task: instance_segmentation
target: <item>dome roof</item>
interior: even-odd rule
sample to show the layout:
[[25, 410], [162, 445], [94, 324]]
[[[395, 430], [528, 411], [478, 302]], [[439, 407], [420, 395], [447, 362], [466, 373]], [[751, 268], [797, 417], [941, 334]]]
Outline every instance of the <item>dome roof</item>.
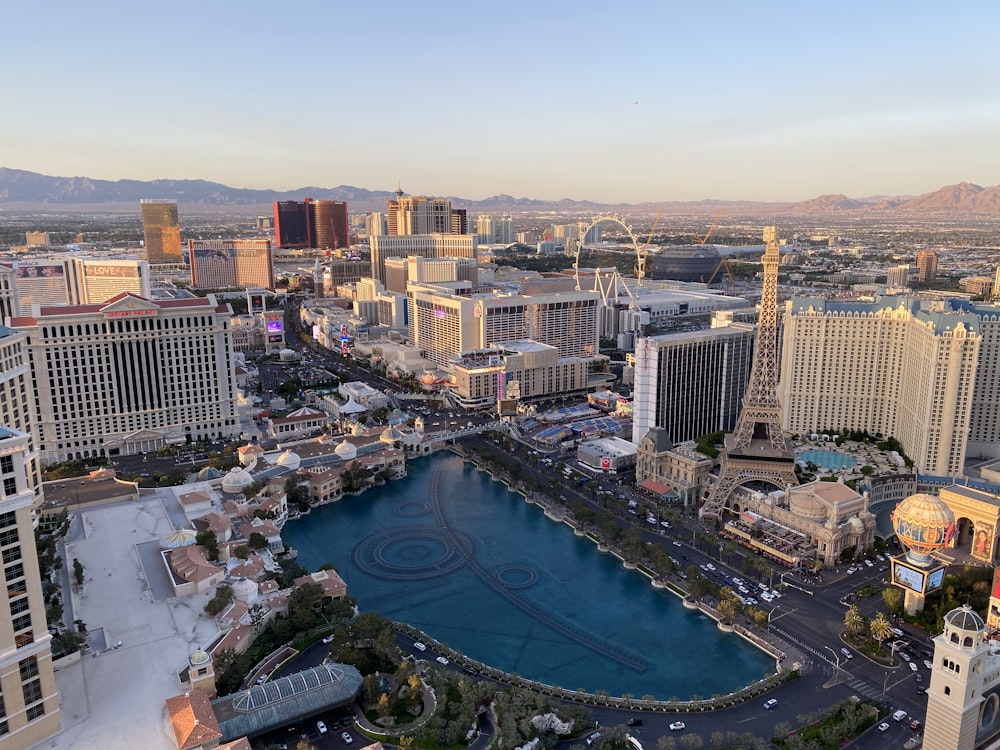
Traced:
[[227, 493], [237, 493], [253, 483], [251, 475], [243, 468], [236, 466], [231, 469], [222, 480], [222, 490]]
[[954, 628], [967, 631], [979, 632], [985, 629], [986, 625], [981, 617], [967, 605], [963, 605], [962, 607], [954, 609], [945, 615], [944, 620], [945, 624]]
[[246, 578], [239, 578], [233, 582], [232, 586], [233, 595], [237, 598], [245, 601], [257, 593], [258, 586], [253, 580]]
[[196, 544], [196, 532], [190, 529], [176, 529], [163, 537], [160, 541], [160, 547], [164, 549], [175, 549]]
[[826, 519], [828, 511], [827, 504], [818, 496], [812, 491], [806, 491], [796, 492], [793, 490], [789, 495], [789, 508], [792, 513], [816, 521], [822, 521]]
[[401, 431], [394, 427], [387, 427], [381, 434], [379, 440], [383, 443], [392, 444], [403, 439], [403, 435]]
[[190, 657], [190, 662], [192, 666], [198, 666], [206, 664], [211, 661], [211, 656], [205, 651], [199, 648]]
[[860, 531], [863, 529], [864, 525], [863, 521], [857, 516], [854, 516], [849, 519], [848, 523], [854, 531]]
[[357, 454], [357, 448], [349, 441], [345, 438], [335, 449], [335, 452], [340, 459], [347, 460], [352, 460], [356, 458]]
[[300, 457], [289, 449], [286, 449], [277, 459], [276, 464], [293, 470], [298, 469], [300, 465], [301, 461]]
[[217, 468], [209, 466], [206, 466], [196, 474], [200, 481], [209, 481], [217, 479], [224, 476], [225, 472]]

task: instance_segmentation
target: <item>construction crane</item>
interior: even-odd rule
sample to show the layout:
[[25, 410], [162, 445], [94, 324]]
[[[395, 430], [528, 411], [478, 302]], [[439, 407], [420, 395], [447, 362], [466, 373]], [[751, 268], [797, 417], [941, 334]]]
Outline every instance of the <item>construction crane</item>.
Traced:
[[724, 211], [724, 209], [720, 209], [716, 215], [713, 222], [705, 236], [702, 238], [695, 236], [698, 241], [694, 244], [701, 246], [705, 245], [717, 226]]
[[656, 216], [645, 244], [637, 255], [637, 264], [635, 268], [635, 273], [641, 286], [642, 279], [645, 275], [647, 252], [664, 211], [665, 207], [661, 206]]

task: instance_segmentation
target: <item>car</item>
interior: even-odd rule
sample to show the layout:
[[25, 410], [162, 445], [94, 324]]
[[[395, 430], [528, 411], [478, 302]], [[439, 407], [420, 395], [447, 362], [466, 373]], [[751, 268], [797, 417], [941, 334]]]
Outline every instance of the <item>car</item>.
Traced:
[[851, 659], [853, 658], [853, 654], [845, 646], [840, 649], [846, 658]]
[[676, 540], [672, 542], [672, 545], [676, 547], [682, 547], [682, 544]]
[[711, 571], [715, 571], [716, 567], [711, 563], [707, 563], [705, 567], [709, 570]]
[[643, 723], [643, 719], [635, 717], [631, 717], [626, 722], [627, 726], [641, 726]]
[[777, 699], [773, 698], [768, 700], [764, 704], [764, 709], [769, 710], [775, 708], [778, 702]]
[[915, 680], [918, 684], [923, 682], [923, 676], [918, 673], [916, 674], [915, 675]]
[[651, 524], [652, 525], [656, 525], [657, 523], [656, 518], [651, 516], [650, 516], [646, 518], [647, 523]]
[[323, 644], [328, 644], [332, 643], [334, 639], [334, 635], [332, 634], [323, 638], [322, 641]]
[[443, 665], [445, 665], [449, 664], [449, 661], [446, 657], [442, 656], [438, 656], [437, 658], [436, 656], [436, 661]]
[[327, 734], [328, 730], [326, 725], [323, 721], [317, 721], [317, 729], [321, 735]]
[[883, 722], [878, 725], [878, 729], [881, 733], [887, 731], [890, 727], [889, 723]]
[[867, 559], [863, 562], [869, 567], [873, 567], [874, 565], [874, 563], [869, 559]]
[[908, 665], [911, 671], [915, 673], [918, 672], [918, 668], [916, 663], [909, 661]]
[[422, 652], [427, 650], [425, 649], [427, 649], [426, 645], [421, 642], [418, 641], [414, 642], [413, 647], [417, 650]]
[[920, 729], [922, 726], [922, 722], [914, 718], [910, 723], [910, 729], [915, 731]]
[[920, 685], [917, 686], [916, 693], [918, 695], [922, 695], [926, 694], [926, 690], [924, 686]]
[[345, 731], [340, 735], [345, 744], [349, 744], [353, 743], [353, 738], [351, 734]]
[[595, 732], [589, 736], [586, 741], [586, 744], [589, 746], [601, 736], [600, 732]]
[[932, 665], [931, 661], [927, 660], [924, 660], [923, 663], [925, 667], [929, 670], [931, 670], [933, 665]]
[[684, 722], [674, 722], [669, 725], [669, 729], [672, 731], [680, 731], [686, 729], [686, 726]]
[[669, 521], [661, 521], [660, 524], [662, 526], [665, 528], [670, 528], [670, 524]]

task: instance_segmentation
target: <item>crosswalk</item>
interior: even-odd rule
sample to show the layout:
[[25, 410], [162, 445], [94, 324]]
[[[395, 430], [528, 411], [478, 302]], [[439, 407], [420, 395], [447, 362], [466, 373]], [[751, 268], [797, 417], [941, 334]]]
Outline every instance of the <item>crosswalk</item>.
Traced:
[[846, 683], [851, 690], [865, 698], [877, 701], [882, 699], [883, 692], [880, 688], [873, 686], [861, 679], [856, 679]]

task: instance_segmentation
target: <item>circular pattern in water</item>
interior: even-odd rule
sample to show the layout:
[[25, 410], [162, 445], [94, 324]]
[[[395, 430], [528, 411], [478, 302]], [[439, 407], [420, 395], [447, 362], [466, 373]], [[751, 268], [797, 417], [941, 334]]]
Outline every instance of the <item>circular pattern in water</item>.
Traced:
[[432, 509], [430, 503], [423, 501], [411, 500], [398, 504], [393, 507], [393, 513], [398, 516], [409, 518], [417, 517], [430, 513]]
[[530, 567], [517, 564], [508, 564], [494, 571], [493, 576], [504, 588], [510, 590], [527, 588], [538, 582], [539, 578], [537, 571]]
[[464, 565], [466, 557], [474, 553], [475, 543], [472, 538], [461, 532], [453, 530], [448, 534], [436, 527], [424, 526], [384, 529], [363, 539], [355, 548], [352, 554], [352, 561], [357, 568], [374, 577], [393, 581], [430, 579], [451, 573]]

